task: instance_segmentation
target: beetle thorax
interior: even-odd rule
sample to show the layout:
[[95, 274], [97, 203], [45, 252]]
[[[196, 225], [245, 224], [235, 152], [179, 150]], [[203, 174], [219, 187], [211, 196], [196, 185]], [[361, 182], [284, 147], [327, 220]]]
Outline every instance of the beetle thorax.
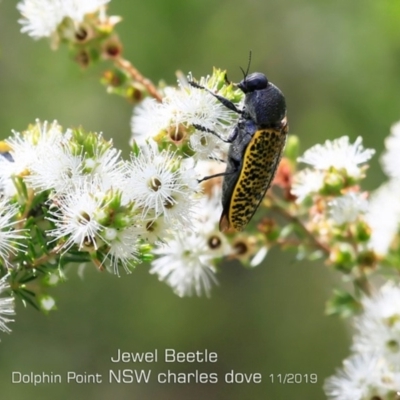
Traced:
[[245, 106], [244, 110], [245, 112], [244, 117], [252, 120], [260, 127], [279, 127], [283, 118], [286, 116], [286, 106], [285, 99], [281, 91], [276, 86], [269, 82], [267, 88], [246, 93], [245, 98]]

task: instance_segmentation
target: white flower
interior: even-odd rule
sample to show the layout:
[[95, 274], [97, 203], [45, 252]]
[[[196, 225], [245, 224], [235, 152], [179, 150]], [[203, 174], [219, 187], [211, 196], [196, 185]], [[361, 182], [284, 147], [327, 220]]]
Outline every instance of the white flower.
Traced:
[[384, 256], [388, 251], [393, 240], [399, 229], [400, 217], [400, 186], [398, 182], [393, 182], [389, 181], [373, 192], [369, 201], [369, 205], [368, 210], [365, 216], [366, 221], [371, 228], [371, 237], [369, 243], [369, 247], [377, 253]]
[[192, 221], [193, 227], [192, 231], [186, 233], [182, 231], [174, 232], [173, 237], [165, 238], [163, 243], [158, 243], [158, 247], [152, 251], [158, 258], [152, 262], [151, 273], [155, 273], [164, 281], [173, 288], [175, 293], [180, 296], [191, 296], [194, 292], [199, 296], [204, 292], [208, 296], [210, 292], [211, 284], [216, 282], [214, 264], [218, 258], [231, 254], [233, 250], [226, 237], [218, 230], [218, 224], [221, 212], [220, 193], [220, 188], [216, 187], [211, 196], [202, 196], [199, 206], [201, 212], [194, 216]]
[[18, 206], [16, 205], [9, 204], [6, 199], [1, 199], [0, 202], [0, 259], [2, 259], [5, 264], [9, 264], [8, 259], [11, 254], [16, 255], [18, 251], [20, 251], [26, 246], [23, 244], [18, 242], [19, 239], [23, 239], [26, 237], [20, 233], [26, 231], [22, 229], [15, 229], [15, 227], [20, 221], [15, 221], [13, 220], [15, 216], [18, 212]]
[[211, 133], [196, 130], [190, 137], [189, 142], [190, 146], [194, 151], [195, 153], [193, 157], [198, 160], [221, 159], [225, 159], [229, 148], [229, 144], [224, 142], [219, 138]]
[[10, 153], [8, 151], [6, 152], [0, 153], [0, 195], [6, 198], [10, 198], [16, 195], [17, 191], [14, 182], [12, 178], [14, 174], [13, 173], [13, 159]]
[[325, 392], [330, 400], [371, 400], [374, 398], [386, 398], [384, 396], [389, 394], [392, 390], [397, 390], [396, 383], [398, 383], [398, 377], [390, 369], [385, 360], [371, 353], [365, 353], [361, 354], [355, 354], [343, 361], [343, 368], [337, 371], [336, 375], [330, 377], [325, 381], [324, 388]]
[[164, 205], [165, 209], [164, 213], [164, 217], [167, 223], [172, 224], [177, 224], [188, 229], [193, 229], [193, 220], [198, 212], [203, 212], [200, 208], [198, 202], [199, 200], [193, 195], [189, 195], [189, 191], [183, 191], [179, 192], [177, 191], [165, 200]]
[[[203, 237], [207, 246], [206, 250], [214, 259], [232, 254], [233, 253], [233, 249], [226, 236], [219, 231], [219, 223], [222, 211], [221, 197], [222, 195], [222, 185], [214, 185], [210, 193], [200, 198], [198, 208], [199, 211], [196, 215], [193, 221], [193, 231], [198, 235]], [[203, 176], [212, 174], [214, 168], [220, 165], [214, 161], [203, 162], [196, 164], [196, 171], [202, 171]]]
[[232, 248], [225, 235], [220, 232], [219, 227], [219, 222], [222, 210], [221, 199], [221, 187], [214, 187], [213, 193], [209, 196], [203, 196], [200, 201], [199, 206], [200, 211], [195, 217], [193, 221], [193, 230], [197, 236], [203, 237], [206, 244], [205, 251], [214, 259], [228, 255], [233, 252]]
[[347, 135], [332, 141], [328, 140], [322, 145], [318, 144], [307, 150], [298, 160], [309, 165], [310, 165], [319, 170], [327, 171], [332, 167], [338, 170], [344, 169], [349, 177], [360, 178], [362, 175], [362, 170], [359, 166], [369, 160], [376, 151], [372, 149], [364, 149], [362, 145], [362, 138], [358, 137], [354, 143], [355, 144], [350, 144]]
[[400, 287], [392, 281], [387, 281], [379, 290], [379, 291], [371, 296], [364, 296], [362, 299], [362, 304], [365, 315], [372, 316], [375, 318], [385, 320], [392, 320], [400, 325]]
[[167, 235], [171, 233], [171, 224], [167, 223], [166, 219], [162, 216], [154, 217], [154, 213], [149, 213], [151, 214], [147, 216], [149, 219], [143, 222], [143, 233], [141, 233], [141, 237], [149, 243], [159, 245], [164, 243], [164, 239]]
[[[9, 317], [15, 314], [15, 306], [13, 297], [0, 297], [0, 330], [9, 334], [11, 331], [7, 324], [15, 320], [10, 319]], [[9, 290], [10, 287], [7, 281], [10, 275], [4, 275], [0, 280], [0, 295]]]
[[95, 153], [90, 157], [86, 154], [82, 154], [80, 157], [80, 161], [82, 165], [82, 175], [85, 177], [89, 177], [97, 182], [103, 191], [113, 188], [120, 188], [124, 181], [124, 173], [126, 168], [126, 164], [120, 160], [121, 151], [114, 148], [108, 148], [104, 150], [96, 147], [93, 152]]
[[86, 14], [93, 13], [97, 11], [111, 0], [63, 0], [62, 2], [63, 6], [64, 14], [71, 19], [76, 22], [82, 22]]
[[330, 209], [330, 214], [332, 218], [336, 224], [341, 225], [345, 223], [351, 223], [355, 221], [361, 213], [363, 213], [367, 210], [368, 204], [367, 200], [361, 194], [352, 192], [336, 198], [329, 203]]
[[65, 18], [69, 18], [76, 23], [82, 22], [86, 14], [92, 13], [97, 11], [110, 0], [23, 0], [16, 5], [23, 18], [18, 21], [23, 25], [21, 31], [28, 34], [35, 39], [52, 36], [56, 32], [58, 27]]
[[0, 185], [8, 189], [5, 193], [9, 198], [15, 194], [15, 188], [12, 189], [11, 181], [14, 176], [24, 176], [29, 175], [31, 168], [49, 157], [53, 151], [59, 148], [61, 144], [70, 133], [68, 130], [64, 135], [56, 120], [50, 124], [46, 122], [42, 123], [37, 120], [35, 125], [30, 128], [22, 134], [14, 131], [14, 136], [5, 141], [11, 147], [10, 153], [12, 161], [4, 157], [0, 157]]
[[122, 265], [127, 274], [131, 272], [129, 265], [136, 264], [139, 260], [138, 256], [139, 254], [138, 242], [139, 236], [142, 230], [134, 226], [130, 226], [119, 230], [112, 228], [106, 228], [103, 236], [105, 241], [109, 242], [109, 251], [106, 257], [109, 259], [113, 272], [117, 275], [119, 275], [119, 265]]
[[[90, 157], [86, 152], [76, 155], [72, 153], [67, 141], [53, 145], [52, 148], [47, 148], [47, 155], [36, 160], [36, 162], [30, 166], [30, 174], [24, 179], [37, 191], [52, 189], [56, 192], [63, 192], [67, 190], [70, 185], [77, 185], [81, 181], [89, 178], [96, 182], [100, 189], [104, 191], [113, 188], [121, 187], [123, 184], [123, 164], [119, 159], [121, 152], [113, 148], [108, 148], [105, 150], [98, 148], [93, 149], [94, 154]], [[41, 149], [43, 154], [45, 149]]]
[[[198, 217], [199, 225], [200, 223], [204, 230], [213, 230], [219, 223], [220, 218], [222, 211], [221, 197], [222, 195], [222, 186], [218, 185], [219, 186], [213, 186], [210, 194], [201, 198], [200, 203], [200, 208], [202, 212]], [[208, 169], [204, 166], [200, 170], [197, 165], [196, 171], [202, 170], [203, 171], [202, 175], [207, 174], [211, 174], [212, 168], [211, 164]]]
[[[359, 353], [374, 352], [398, 366], [400, 359], [399, 352], [400, 342], [399, 344], [400, 336], [398, 327], [394, 326], [387, 326], [385, 321], [372, 318], [370, 318], [364, 314], [356, 319], [355, 324], [357, 332], [353, 338], [352, 350]], [[364, 332], [361, 330], [368, 330]]]
[[207, 244], [204, 237], [191, 233], [178, 232], [173, 239], [169, 241], [166, 245], [157, 248], [153, 251], [159, 258], [153, 261], [150, 273], [157, 274], [160, 280], [164, 281], [173, 288], [174, 292], [180, 297], [187, 296], [191, 296], [194, 292], [199, 296], [204, 292], [209, 295], [212, 283], [217, 283], [215, 276], [215, 269], [212, 263], [212, 255], [209, 254]]
[[399, 162], [400, 146], [400, 121], [395, 124], [391, 126], [391, 135], [385, 139], [385, 145], [386, 149], [385, 153], [381, 156], [381, 163], [384, 170], [389, 177], [397, 179], [400, 178], [400, 166]]
[[101, 134], [95, 136], [94, 147], [91, 151], [85, 151], [77, 152], [76, 146], [77, 142], [71, 130], [64, 132], [55, 120], [52, 124], [38, 122], [22, 134], [14, 131], [14, 136], [6, 140], [10, 150], [11, 161], [5, 157], [0, 157], [0, 184], [3, 188], [3, 193], [9, 197], [15, 194], [15, 187], [12, 191], [11, 179], [15, 176], [22, 176], [27, 186], [32, 188], [36, 191], [52, 190], [56, 192], [63, 192], [68, 190], [69, 186], [78, 185], [80, 181], [90, 178], [97, 181], [97, 185], [103, 190], [107, 190], [113, 187], [122, 187], [124, 166], [120, 159], [121, 152], [104, 143]]
[[163, 103], [160, 103], [154, 99], [148, 97], [139, 105], [134, 108], [133, 115], [131, 119], [131, 123], [132, 139], [140, 146], [145, 145], [147, 140], [159, 134], [160, 132], [168, 127], [170, 123], [171, 116], [168, 110]]
[[160, 151], [153, 145], [148, 145], [147, 147], [143, 147], [137, 156], [132, 157], [131, 163], [127, 167], [127, 174], [128, 176], [125, 189], [125, 195], [131, 200], [135, 202], [135, 205], [143, 210], [142, 215], [144, 218], [150, 212], [154, 212], [155, 219], [162, 214], [168, 220], [172, 220], [179, 225], [186, 226], [191, 215], [192, 207], [195, 203], [191, 198], [194, 194], [194, 189], [197, 185], [194, 169], [189, 170], [185, 170], [185, 166], [189, 163], [182, 163], [175, 153], [167, 151]]
[[51, 146], [44, 145], [37, 149], [41, 155], [29, 166], [30, 174], [25, 177], [25, 181], [36, 191], [43, 191], [51, 189], [57, 192], [63, 192], [67, 190], [69, 186], [77, 183], [82, 177], [82, 168], [81, 157], [71, 154], [69, 147], [60, 142]]
[[18, 9], [22, 15], [23, 19], [19, 19], [19, 23], [23, 25], [21, 32], [25, 33], [25, 32], [35, 39], [38, 39], [44, 37], [49, 37], [56, 31], [58, 26], [62, 21], [64, 17], [64, 11], [62, 6], [63, 0], [26, 0], [17, 4]]
[[43, 295], [38, 298], [39, 305], [43, 312], [47, 313], [52, 310], [56, 310], [56, 303], [53, 297], [52, 297], [48, 295]]
[[207, 195], [202, 196], [199, 201], [199, 208], [201, 211], [196, 216], [196, 231], [205, 233], [214, 232], [218, 227], [220, 218], [222, 211], [221, 197], [222, 195], [222, 187], [219, 185], [212, 187], [212, 191]]
[[357, 332], [354, 337], [353, 350], [359, 352], [372, 352], [381, 356], [395, 365], [400, 365], [400, 287], [392, 282], [387, 282], [379, 291], [379, 292], [371, 297], [363, 296], [362, 302], [364, 313], [355, 319], [355, 327]]
[[[177, 126], [181, 124], [190, 126], [195, 124], [200, 125], [208, 129], [213, 129], [218, 131], [225, 130], [229, 130], [232, 125], [236, 122], [237, 116], [213, 96], [205, 90], [188, 86], [184, 86], [179, 89], [171, 90], [166, 97], [164, 101], [171, 113], [173, 124]], [[202, 79], [201, 84], [207, 88], [207, 81]]]
[[56, 208], [54, 206], [49, 209], [52, 216], [47, 219], [55, 223], [56, 227], [48, 232], [49, 236], [53, 236], [57, 240], [64, 238], [66, 239], [63, 247], [66, 251], [75, 244], [81, 250], [85, 247], [91, 247], [98, 248], [97, 240], [102, 239], [103, 226], [97, 220], [104, 217], [104, 211], [105, 203], [103, 205], [104, 193], [98, 191], [98, 187], [95, 183], [83, 182], [76, 187], [70, 187], [66, 193], [55, 199]]
[[324, 172], [307, 168], [302, 170], [294, 175], [293, 180], [291, 191], [292, 194], [297, 197], [296, 202], [300, 203], [308, 196], [312, 194], [318, 193], [323, 186], [324, 182]]

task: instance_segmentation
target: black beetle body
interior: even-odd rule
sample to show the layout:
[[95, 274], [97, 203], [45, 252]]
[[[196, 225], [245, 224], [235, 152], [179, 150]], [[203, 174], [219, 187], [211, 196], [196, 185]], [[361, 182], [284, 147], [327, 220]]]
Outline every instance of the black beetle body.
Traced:
[[[223, 209], [220, 221], [220, 231], [242, 231], [250, 221], [271, 184], [277, 170], [283, 151], [288, 131], [288, 127], [286, 115], [286, 102], [283, 94], [276, 86], [269, 82], [264, 74], [257, 72], [246, 76], [237, 86], [245, 93], [244, 106], [241, 111], [229, 100], [210, 91], [210, 93], [230, 109], [240, 114], [240, 118], [226, 142], [231, 143], [227, 159], [227, 167], [224, 173], [206, 177], [202, 180], [223, 175], [222, 202]], [[194, 125], [197, 129], [210, 132], [220, 137], [216, 132], [200, 126]], [[192, 86], [208, 90], [201, 86], [191, 82]]]

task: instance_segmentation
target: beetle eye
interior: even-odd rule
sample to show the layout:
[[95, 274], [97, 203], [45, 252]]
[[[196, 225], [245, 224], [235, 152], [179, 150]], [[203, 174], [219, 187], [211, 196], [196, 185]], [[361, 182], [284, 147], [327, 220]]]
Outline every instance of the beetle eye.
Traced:
[[257, 90], [261, 90], [266, 88], [268, 84], [268, 80], [266, 76], [261, 73], [257, 72], [249, 75], [242, 80], [237, 86], [245, 93], [252, 92]]

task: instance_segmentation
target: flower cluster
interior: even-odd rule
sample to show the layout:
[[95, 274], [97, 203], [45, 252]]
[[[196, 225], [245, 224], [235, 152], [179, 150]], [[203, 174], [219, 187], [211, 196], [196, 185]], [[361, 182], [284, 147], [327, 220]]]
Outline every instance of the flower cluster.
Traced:
[[297, 160], [312, 166], [294, 173], [292, 179], [291, 192], [295, 197], [296, 208], [292, 208], [293, 214], [304, 221], [304, 225], [314, 238], [314, 244], [328, 256], [328, 262], [336, 268], [360, 282], [370, 273], [376, 271], [379, 266], [386, 265], [397, 266], [400, 261], [398, 253], [400, 218], [400, 176], [397, 163], [400, 133], [400, 126], [398, 122], [392, 127], [391, 134], [386, 140], [386, 149], [381, 159], [382, 166], [390, 179], [372, 193], [362, 192], [360, 182], [364, 175], [367, 167], [366, 163], [373, 154], [373, 150], [363, 148], [361, 138], [357, 139], [354, 144], [350, 144], [348, 137], [344, 137], [330, 141], [326, 141], [325, 145], [317, 145], [308, 150]]
[[103, 6], [110, 0], [88, 0], [84, 1], [70, 0], [25, 0], [18, 3], [17, 7], [22, 16], [19, 21], [23, 26], [21, 31], [27, 33], [36, 40], [45, 37], [49, 37], [68, 38], [73, 34], [77, 35], [82, 34], [81, 30], [92, 14], [104, 13], [99, 17], [105, 19]]
[[324, 145], [315, 145], [304, 153], [304, 155], [297, 160], [310, 166], [309, 168], [303, 170], [295, 176], [292, 192], [298, 199], [299, 202], [303, 200], [308, 196], [316, 194], [341, 194], [344, 189], [352, 187], [364, 177], [365, 168], [364, 164], [370, 159], [375, 152], [373, 149], [364, 149], [362, 145], [362, 138], [358, 136], [354, 144], [350, 144], [349, 139], [346, 135], [333, 141], [327, 140]]
[[356, 333], [354, 337], [352, 346], [353, 354], [343, 362], [343, 368], [338, 370], [337, 374], [327, 379], [324, 386], [325, 392], [331, 400], [369, 400], [375, 398], [386, 400], [393, 399], [400, 386], [400, 287], [389, 281], [372, 297], [364, 296], [361, 301], [363, 308], [363, 313], [355, 319], [355, 325]]
[[381, 158], [381, 162], [383, 169], [389, 177], [388, 181], [384, 183], [372, 194], [370, 202], [370, 207], [366, 217], [369, 224], [372, 230], [370, 243], [372, 249], [382, 257], [396, 253], [396, 248], [398, 245], [398, 238], [400, 223], [400, 178], [398, 158], [398, 150], [400, 146], [400, 123], [398, 122], [391, 127], [391, 134], [385, 141], [385, 145], [386, 149]]
[[302, 221], [304, 227], [313, 238], [313, 248], [319, 251], [321, 256], [327, 257], [328, 262], [337, 269], [348, 274], [352, 274], [355, 278], [364, 272], [363, 268], [373, 266], [374, 257], [370, 257], [370, 228], [366, 220], [366, 214], [369, 208], [367, 193], [361, 191], [359, 184], [365, 173], [367, 167], [366, 163], [375, 152], [371, 149], [364, 149], [360, 136], [352, 145], [348, 137], [344, 136], [333, 141], [327, 140], [324, 145], [316, 145], [305, 152], [303, 156], [297, 160], [310, 166], [293, 174], [291, 192], [295, 199], [295, 206], [293, 214]]
[[23, 0], [16, 5], [22, 17], [19, 21], [22, 26], [21, 31], [28, 34], [35, 39], [48, 38], [53, 49], [57, 49], [60, 43], [67, 43], [73, 58], [80, 66], [85, 67], [101, 59], [118, 59], [122, 51], [122, 47], [118, 35], [114, 33], [114, 26], [122, 19], [119, 17], [106, 15], [106, 5], [111, 0]]
[[[37, 196], [45, 196], [41, 200], [46, 208], [44, 217], [51, 224], [45, 233], [62, 253], [68, 252], [72, 247], [91, 254], [92, 259], [98, 259], [101, 267], [107, 259], [116, 273], [120, 264], [128, 271], [130, 266], [144, 259], [149, 250], [146, 243], [151, 245], [178, 230], [192, 230], [191, 220], [196, 206], [199, 189], [194, 170], [190, 162], [184, 163], [181, 157], [176, 157], [174, 153], [150, 145], [141, 147], [128, 163], [120, 159], [120, 153], [99, 134], [85, 132], [80, 129], [63, 131], [57, 122], [43, 124], [39, 122], [21, 134], [17, 132], [5, 142], [8, 147], [7, 157], [0, 157], [0, 183], [5, 200], [19, 197], [21, 184], [30, 202], [34, 203]], [[8, 239], [19, 237], [15, 231]], [[13, 209], [3, 215], [6, 220]], [[20, 185], [14, 184], [17, 179]], [[8, 246], [6, 240], [3, 247]]]
[[[6, 297], [0, 297], [0, 330], [7, 333], [11, 332], [10, 328], [6, 325], [14, 320], [8, 318], [15, 314], [14, 305], [14, 298], [9, 296]], [[9, 283], [7, 281], [10, 275], [4, 275], [0, 280], [0, 295], [3, 296], [4, 293], [9, 291], [10, 289]]]
[[329, 399], [344, 400], [394, 399], [400, 387], [400, 323], [400, 287], [391, 281], [383, 285], [378, 293], [374, 293], [367, 279], [370, 273], [378, 270], [380, 266], [398, 266], [398, 237], [400, 221], [400, 210], [399, 206], [400, 190], [399, 177], [396, 173], [396, 151], [398, 147], [399, 125], [392, 127], [392, 134], [386, 141], [387, 149], [381, 159], [383, 167], [391, 179], [370, 195], [360, 189], [360, 180], [364, 177], [367, 161], [374, 154], [373, 150], [363, 148], [359, 137], [353, 145], [346, 136], [326, 143], [322, 146], [318, 145], [305, 152], [298, 160], [311, 166], [294, 174], [291, 193], [295, 196], [295, 211], [307, 230], [312, 233], [314, 247], [319, 248], [324, 253], [328, 263], [345, 274], [346, 280], [353, 280], [356, 290], [360, 289], [364, 294], [359, 302], [350, 294], [338, 290], [328, 306], [328, 312], [347, 316], [362, 307], [363, 313], [355, 318], [355, 332], [352, 348], [353, 354], [343, 362], [343, 367], [333, 376], [326, 380], [324, 388]]
[[19, 251], [24, 251], [25, 246], [22, 241], [27, 238], [25, 237], [26, 231], [18, 226], [21, 224], [18, 205], [10, 203], [5, 199], [0, 197], [0, 264], [6, 267], [10, 267], [12, 257], [16, 256]]
[[[212, 283], [216, 282], [215, 274], [217, 262], [226, 255], [247, 260], [257, 252], [260, 239], [249, 235], [238, 237], [227, 237], [219, 232], [218, 225], [221, 212], [221, 178], [211, 186], [207, 180], [201, 188], [197, 178], [216, 173], [220, 166], [218, 161], [203, 161], [191, 156], [173, 143], [168, 144], [163, 140], [160, 145], [150, 137], [139, 146], [134, 145], [130, 160], [124, 161], [117, 150], [99, 134], [76, 129], [64, 131], [56, 121], [50, 123], [38, 121], [22, 133], [17, 132], [1, 143], [0, 172], [0, 188], [4, 201], [3, 212], [4, 229], [11, 228], [0, 244], [1, 256], [7, 265], [7, 257], [27, 247], [23, 229], [14, 229], [13, 216], [23, 228], [25, 223], [16, 217], [18, 206], [6, 206], [17, 201], [22, 204], [23, 214], [42, 228], [31, 231], [32, 243], [41, 243], [41, 247], [30, 246], [26, 259], [44, 259], [50, 275], [54, 274], [54, 265], [59, 265], [72, 254], [80, 262], [92, 261], [99, 269], [106, 268], [119, 275], [120, 266], [128, 272], [140, 262], [153, 259], [150, 271], [171, 286], [179, 296], [209, 294]], [[28, 263], [15, 256], [10, 268], [16, 273]], [[251, 265], [260, 263], [266, 253], [264, 248]], [[30, 272], [38, 265], [32, 264]]]
[[[164, 141], [171, 142], [192, 156], [197, 160], [222, 159], [226, 158], [227, 144], [208, 131], [215, 131], [222, 137], [227, 138], [237, 120], [237, 116], [209, 93], [205, 90], [193, 87], [188, 83], [194, 79], [189, 74], [188, 79], [181, 77], [178, 88], [166, 87], [164, 91], [164, 96], [161, 102], [148, 98], [135, 108], [131, 121], [132, 139], [140, 145], [151, 138], [160, 144]], [[201, 79], [199, 83], [211, 91], [228, 98], [237, 104], [242, 98], [242, 93], [231, 85], [227, 85], [225, 81], [226, 72], [215, 69], [212, 75]]]

